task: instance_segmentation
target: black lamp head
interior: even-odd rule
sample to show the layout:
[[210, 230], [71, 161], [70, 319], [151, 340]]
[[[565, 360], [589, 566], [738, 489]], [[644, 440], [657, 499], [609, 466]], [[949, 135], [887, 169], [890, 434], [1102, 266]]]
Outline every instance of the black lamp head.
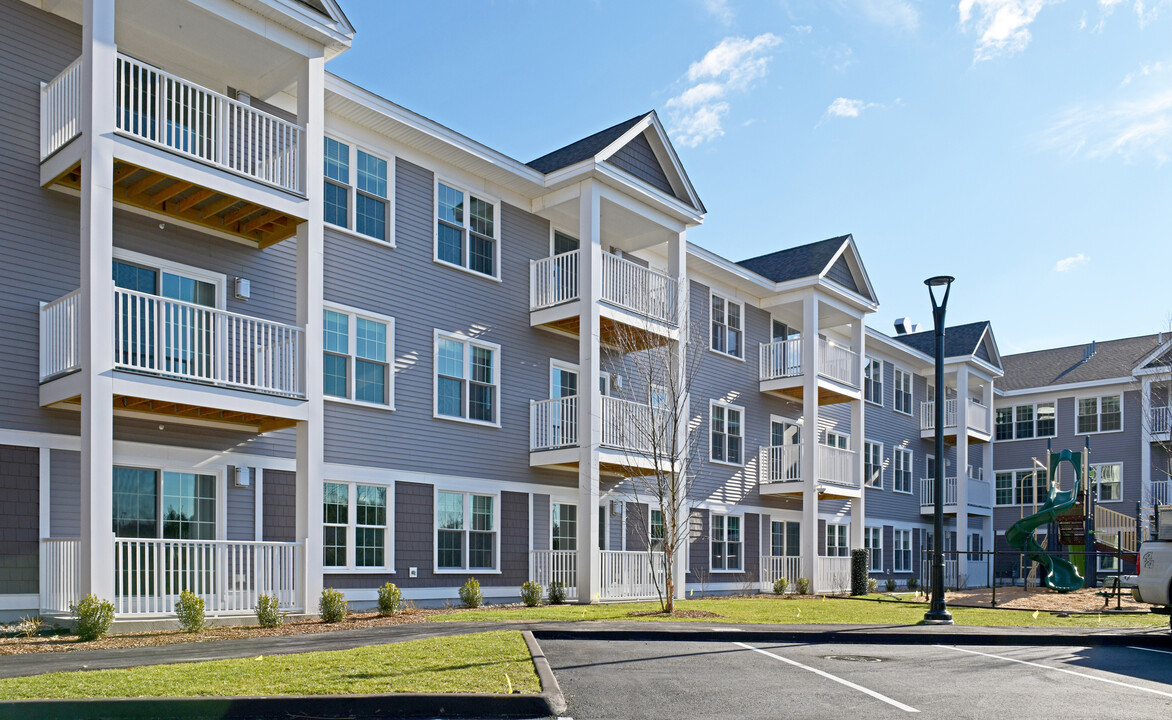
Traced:
[[923, 282], [930, 287], [948, 286], [956, 279], [951, 276], [945, 276], [935, 276], [927, 279]]

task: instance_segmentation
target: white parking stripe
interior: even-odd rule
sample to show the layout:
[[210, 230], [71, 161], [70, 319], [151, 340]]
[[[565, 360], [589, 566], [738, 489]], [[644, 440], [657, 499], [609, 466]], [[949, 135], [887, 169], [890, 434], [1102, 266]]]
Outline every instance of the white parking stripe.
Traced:
[[914, 713], [920, 712], [918, 710], [874, 691], [828, 673], [801, 663], [740, 642], [736, 642], [732, 644], [745, 648], [808, 671], [856, 690], [907, 712]]
[[1150, 652], [1172, 655], [1172, 651], [1161, 650], [1157, 649], [1141, 647], [1137, 646], [1128, 646], [1129, 649], [1140, 650]]
[[1172, 693], [1166, 692], [1107, 678], [1100, 677], [1063, 668], [1048, 666], [1033, 662], [992, 654], [955, 646], [937, 645], [935, 647], [951, 649], [958, 651], [1006, 661], [1069, 674], [1101, 682], [1134, 689], [1161, 696], [1172, 698]]

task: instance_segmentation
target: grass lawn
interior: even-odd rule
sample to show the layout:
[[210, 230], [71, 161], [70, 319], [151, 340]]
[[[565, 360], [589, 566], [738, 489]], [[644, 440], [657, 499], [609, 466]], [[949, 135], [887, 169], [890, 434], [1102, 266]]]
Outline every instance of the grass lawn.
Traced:
[[[658, 610], [658, 602], [589, 605], [567, 605], [530, 608], [484, 609], [461, 611], [433, 617], [432, 621], [545, 620], [680, 620], [704, 623], [853, 624], [912, 625], [922, 621], [927, 604], [881, 596], [870, 596], [875, 600], [759, 597], [711, 598], [676, 602], [677, 610], [707, 611], [721, 617], [699, 617], [629, 616], [632, 611]], [[1035, 618], [1032, 612], [957, 607], [950, 609], [957, 625], [1075, 627], [1164, 627], [1168, 621], [1164, 615], [1078, 615], [1062, 618], [1040, 610]]]
[[541, 688], [528, 648], [520, 632], [500, 631], [429, 639], [335, 651], [141, 667], [126, 669], [55, 673], [26, 677], [0, 679], [0, 699], [126, 697], [315, 695], [409, 692], [501, 693], [512, 692], [537, 693]]

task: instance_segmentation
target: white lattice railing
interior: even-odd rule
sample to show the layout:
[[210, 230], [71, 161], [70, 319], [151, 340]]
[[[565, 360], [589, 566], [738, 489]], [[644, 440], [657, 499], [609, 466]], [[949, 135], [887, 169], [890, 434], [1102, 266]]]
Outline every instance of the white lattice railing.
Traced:
[[549, 257], [531, 261], [530, 279], [531, 283], [531, 310], [537, 310], [579, 299], [580, 275], [579, 271], [580, 251], [574, 250]]
[[558, 581], [565, 590], [567, 600], [577, 600], [578, 593], [577, 580], [577, 552], [573, 550], [536, 550], [530, 552], [530, 580], [539, 583], [547, 595], [551, 584]]
[[79, 600], [80, 540], [75, 538], [47, 538], [41, 540], [39, 561], [40, 593], [40, 608], [41, 612], [64, 613], [71, 613], [71, 606]]
[[277, 596], [279, 607], [285, 610], [299, 610], [303, 543], [115, 538], [114, 543], [115, 591], [115, 611], [117, 615], [159, 615], [172, 614], [181, 591], [188, 590], [203, 598], [208, 614], [252, 613], [260, 594]]
[[672, 277], [609, 253], [603, 253], [602, 274], [602, 299], [617, 306], [668, 324], [675, 324], [677, 320], [677, 306], [679, 302], [677, 291], [677, 281]]
[[802, 559], [798, 556], [767, 556], [763, 555], [760, 559], [760, 592], [772, 593], [774, 589], [774, 583], [778, 580], [784, 578], [787, 582], [787, 592], [796, 591], [796, 580], [801, 577], [809, 577], [804, 573]]
[[578, 396], [570, 396], [545, 400], [531, 401], [530, 410], [530, 451], [548, 450], [578, 445]]
[[851, 559], [849, 555], [844, 557], [836, 556], [821, 556], [817, 558], [817, 568], [814, 579], [814, 592], [818, 593], [837, 594], [847, 593], [850, 589]]
[[80, 289], [48, 303], [42, 303], [40, 307], [40, 377], [42, 381], [80, 369], [80, 359], [78, 343], [78, 321], [80, 309]]
[[1169, 433], [1172, 426], [1172, 407], [1162, 406], [1164, 407], [1151, 407], [1151, 434], [1160, 434]]
[[855, 387], [861, 387], [861, 369], [860, 356], [854, 351], [825, 339], [819, 338], [818, 367], [819, 374], [836, 381]]
[[600, 565], [600, 596], [602, 600], [633, 600], [657, 598], [661, 592], [665, 592], [665, 560], [662, 552], [633, 551], [604, 551], [599, 551]]
[[801, 348], [801, 338], [786, 339], [760, 344], [760, 381], [791, 377], [796, 377], [802, 375]]
[[796, 445], [764, 446], [760, 447], [761, 484], [773, 483], [796, 482], [801, 480], [801, 463], [803, 451], [802, 446]]
[[[935, 496], [934, 487], [934, 479], [930, 478], [921, 478], [920, 487], [920, 503], [922, 507], [934, 506], [934, 500]], [[944, 506], [955, 506], [957, 503], [957, 477], [945, 477]]]
[[81, 58], [79, 57], [48, 83], [41, 83], [41, 132], [40, 145], [41, 159], [44, 160], [66, 144], [80, 133], [81, 71]]
[[856, 452], [826, 445], [818, 445], [818, 455], [819, 459], [818, 474], [819, 481], [856, 488], [860, 486], [856, 464]]

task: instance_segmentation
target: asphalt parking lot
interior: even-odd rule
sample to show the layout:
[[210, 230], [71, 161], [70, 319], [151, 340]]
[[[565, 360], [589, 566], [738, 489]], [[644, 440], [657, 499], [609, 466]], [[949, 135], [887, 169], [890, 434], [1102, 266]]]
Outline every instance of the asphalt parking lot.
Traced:
[[1126, 647], [1059, 647], [908, 645], [749, 643], [733, 641], [605, 641], [577, 638], [540, 641], [569, 704], [565, 715], [580, 720], [623, 718], [711, 718], [846, 717], [891, 718], [910, 716], [1026, 720], [1030, 718], [1172, 718], [1172, 652]]

